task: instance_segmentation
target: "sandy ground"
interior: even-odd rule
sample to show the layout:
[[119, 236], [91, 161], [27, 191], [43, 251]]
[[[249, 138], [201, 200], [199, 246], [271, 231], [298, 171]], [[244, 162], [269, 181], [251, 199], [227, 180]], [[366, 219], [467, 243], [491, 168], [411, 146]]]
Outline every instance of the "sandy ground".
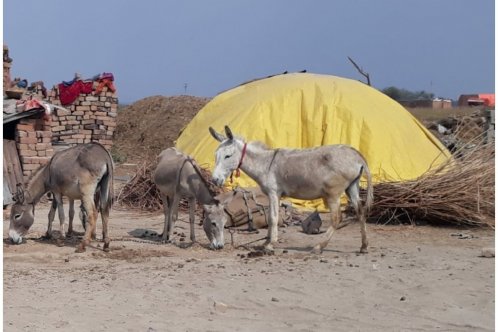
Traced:
[[[77, 242], [68, 240], [65, 247], [59, 247], [52, 241], [35, 240], [46, 231], [48, 204], [42, 204], [37, 207], [36, 219], [25, 244], [13, 245], [4, 240], [4, 331], [290, 331], [494, 331], [494, 258], [480, 257], [482, 247], [494, 247], [494, 232], [490, 230], [466, 230], [450, 228], [369, 225], [370, 248], [367, 255], [356, 254], [361, 244], [358, 225], [351, 225], [338, 231], [322, 255], [309, 254], [307, 247], [317, 243], [323, 235], [305, 235], [296, 225], [280, 229], [280, 240], [275, 255], [249, 257], [246, 249], [232, 247], [229, 231], [225, 232], [227, 246], [221, 251], [206, 250], [207, 239], [199, 225], [195, 230], [200, 244], [182, 248], [190, 240], [166, 245], [114, 240], [111, 244], [111, 253], [103, 253], [100, 242], [96, 242], [82, 254], [73, 253]], [[112, 211], [110, 223], [112, 238], [140, 239], [129, 234], [137, 234], [146, 230], [161, 232], [163, 217], [118, 208]], [[265, 231], [259, 234], [234, 234], [235, 246], [263, 237]], [[182, 214], [177, 225], [178, 232], [188, 234], [186, 216]], [[7, 237], [8, 221], [4, 221], [4, 239]], [[4, 218], [8, 220], [8, 211], [4, 211]], [[53, 229], [58, 229], [57, 219]]]

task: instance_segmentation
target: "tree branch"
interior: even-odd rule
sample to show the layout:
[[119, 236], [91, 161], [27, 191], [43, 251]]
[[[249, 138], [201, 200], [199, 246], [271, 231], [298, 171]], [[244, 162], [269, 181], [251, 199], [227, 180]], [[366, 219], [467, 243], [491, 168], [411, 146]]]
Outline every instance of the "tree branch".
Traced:
[[351, 62], [361, 75], [362, 75], [367, 79], [367, 83], [370, 87], [371, 85], [370, 78], [368, 73], [364, 72], [362, 68], [360, 68], [352, 58], [348, 56], [349, 61]]

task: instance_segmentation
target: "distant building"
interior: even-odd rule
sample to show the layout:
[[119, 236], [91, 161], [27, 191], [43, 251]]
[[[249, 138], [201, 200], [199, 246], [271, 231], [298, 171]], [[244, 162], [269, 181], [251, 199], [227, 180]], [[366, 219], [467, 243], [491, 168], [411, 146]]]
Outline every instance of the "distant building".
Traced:
[[481, 106], [494, 107], [495, 105], [495, 94], [461, 94], [458, 101], [458, 106], [464, 107], [469, 106]]
[[402, 106], [410, 108], [423, 108], [444, 109], [448, 109], [452, 108], [452, 101], [447, 99], [441, 99], [438, 98], [434, 99], [429, 99], [407, 100], [398, 100], [398, 101]]

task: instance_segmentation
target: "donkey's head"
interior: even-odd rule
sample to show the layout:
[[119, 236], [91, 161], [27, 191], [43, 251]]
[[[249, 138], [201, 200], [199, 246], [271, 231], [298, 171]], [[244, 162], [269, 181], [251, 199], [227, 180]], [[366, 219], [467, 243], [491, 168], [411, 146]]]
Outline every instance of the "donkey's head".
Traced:
[[203, 227], [206, 234], [210, 242], [211, 249], [222, 249], [224, 246], [224, 228], [227, 221], [227, 217], [224, 211], [224, 207], [222, 203], [218, 203], [213, 205], [204, 205], [204, 214]]
[[216, 132], [213, 128], [209, 127], [209, 131], [214, 138], [220, 142], [220, 144], [215, 153], [215, 162], [216, 164], [212, 176], [214, 183], [219, 186], [223, 184], [225, 180], [233, 171], [239, 167], [242, 154], [242, 151], [237, 144], [237, 139], [235, 139], [229, 127], [225, 126], [226, 137]]
[[9, 237], [13, 243], [20, 244], [23, 240], [23, 236], [27, 233], [29, 229], [32, 225], [34, 221], [34, 203], [32, 202], [28, 203], [29, 200], [27, 199], [22, 186], [18, 184], [17, 191], [13, 198], [15, 202], [12, 206], [10, 216]]

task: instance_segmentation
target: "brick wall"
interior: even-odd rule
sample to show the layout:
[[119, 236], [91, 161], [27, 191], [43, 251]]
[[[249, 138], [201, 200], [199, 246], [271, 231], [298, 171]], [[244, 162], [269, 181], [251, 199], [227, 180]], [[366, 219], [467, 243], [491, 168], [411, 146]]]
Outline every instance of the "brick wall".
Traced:
[[[96, 90], [99, 84], [96, 80], [93, 84], [93, 91], [89, 94], [81, 94], [72, 104], [62, 106], [68, 110], [58, 109], [52, 115], [51, 129], [53, 134], [53, 141], [66, 143], [72, 146], [77, 144], [93, 142], [98, 142], [103, 145], [108, 149], [112, 148], [113, 141], [113, 137], [116, 126], [116, 121], [118, 102], [117, 93], [113, 92], [106, 86], [96, 95]], [[58, 88], [54, 87], [48, 94], [48, 99], [50, 103], [60, 105], [59, 94]]]
[[45, 165], [53, 155], [54, 151], [51, 142], [52, 138], [51, 123], [51, 119], [46, 117], [40, 116], [39, 118], [33, 117], [21, 119], [16, 126], [16, 131], [15, 135], [16, 145], [18, 151], [23, 171], [24, 182], [26, 182], [33, 172], [37, 170], [41, 165]]

